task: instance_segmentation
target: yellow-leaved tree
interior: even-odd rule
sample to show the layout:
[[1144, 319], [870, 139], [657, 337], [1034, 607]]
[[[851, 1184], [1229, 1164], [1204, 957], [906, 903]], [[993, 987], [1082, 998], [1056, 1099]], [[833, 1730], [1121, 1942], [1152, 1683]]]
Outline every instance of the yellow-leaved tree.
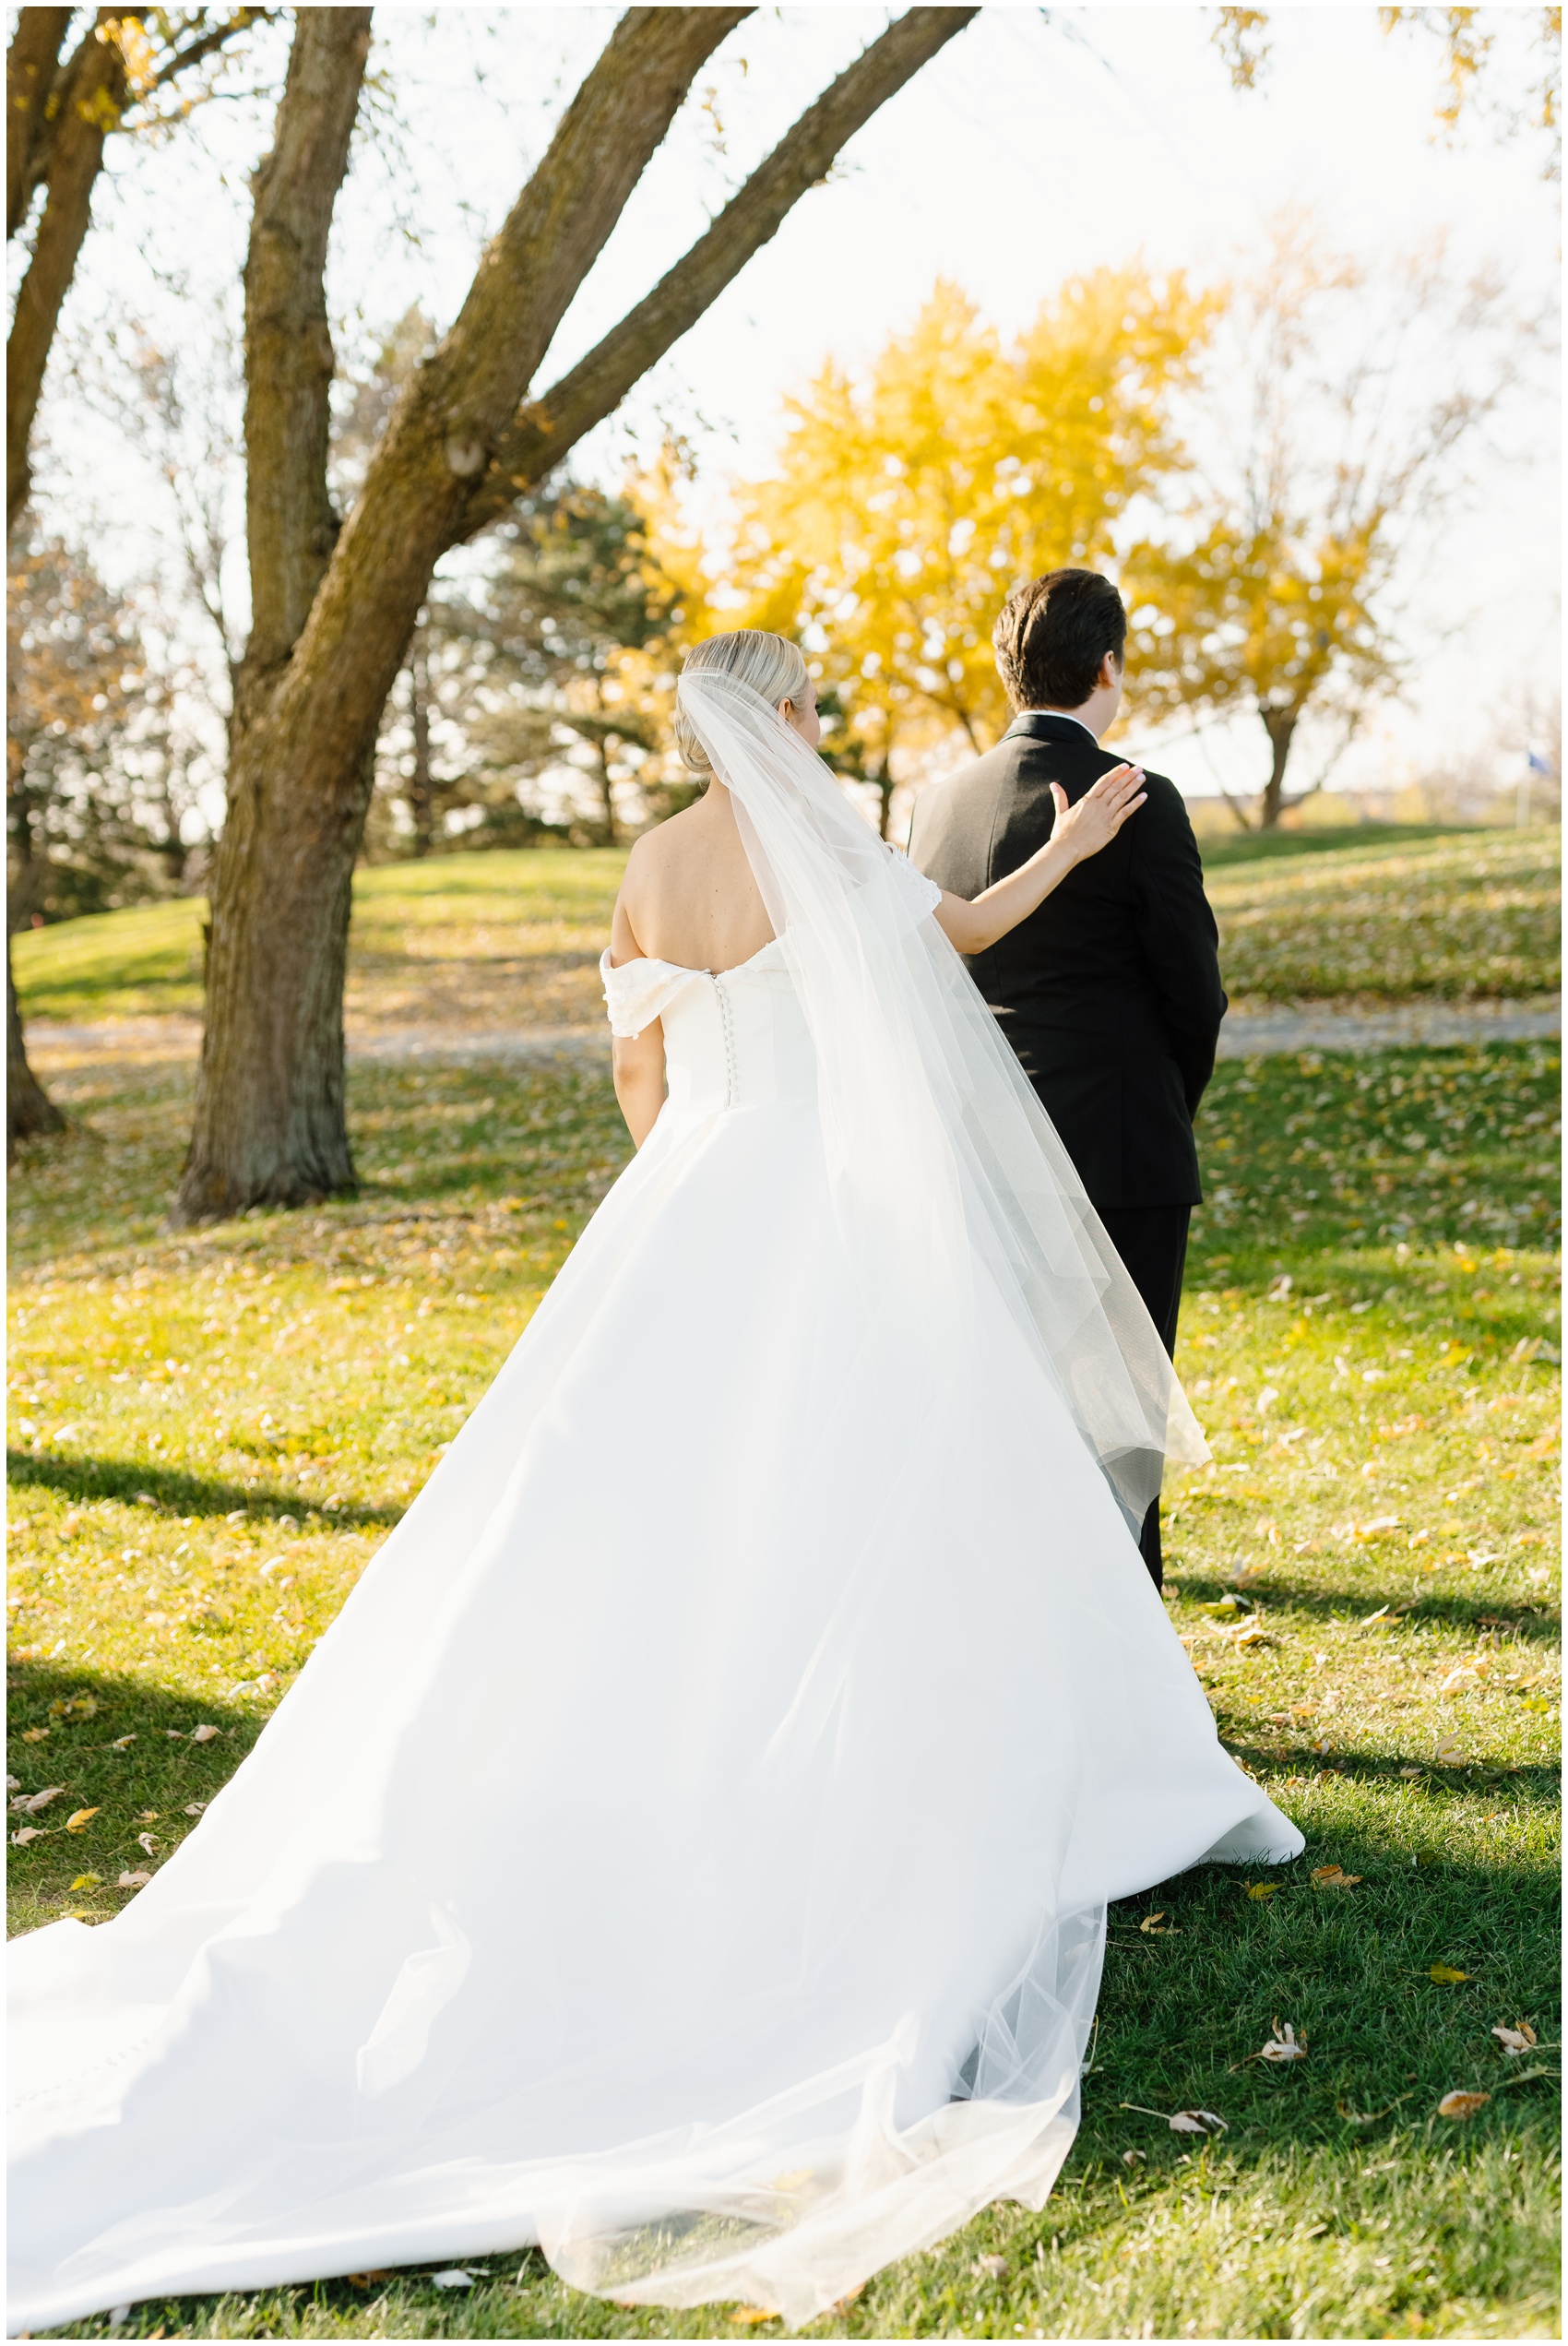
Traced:
[[1013, 584], [1057, 566], [1106, 561], [1132, 501], [1156, 493], [1186, 461], [1170, 421], [1171, 392], [1187, 381], [1214, 315], [1217, 298], [1136, 266], [1100, 269], [1065, 283], [1016, 343], [1007, 344], [956, 286], [940, 282], [908, 333], [892, 338], [862, 378], [830, 363], [791, 405], [775, 477], [740, 491], [733, 539], [706, 592], [707, 624], [754, 625], [798, 637], [811, 649], [833, 720], [824, 747], [842, 773], [876, 786], [885, 836], [894, 786], [910, 759], [947, 734], [980, 753], [999, 736], [1009, 718], [990, 648], [994, 615]]

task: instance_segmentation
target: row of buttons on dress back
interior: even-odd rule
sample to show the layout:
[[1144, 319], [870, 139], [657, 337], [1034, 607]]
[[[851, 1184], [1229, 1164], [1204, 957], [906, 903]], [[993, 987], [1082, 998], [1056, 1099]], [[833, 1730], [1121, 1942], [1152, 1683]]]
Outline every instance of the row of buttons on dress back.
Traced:
[[727, 988], [721, 975], [713, 975], [711, 979], [719, 1006], [724, 1042], [726, 1063], [726, 1089], [725, 1108], [731, 1108], [738, 1102], [738, 1080], [732, 1014]]

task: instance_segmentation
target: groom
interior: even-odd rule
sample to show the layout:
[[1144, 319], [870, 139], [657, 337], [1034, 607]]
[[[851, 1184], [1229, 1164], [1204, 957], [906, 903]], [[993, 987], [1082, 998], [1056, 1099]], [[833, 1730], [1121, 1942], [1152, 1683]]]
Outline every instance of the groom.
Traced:
[[[1146, 804], [1105, 851], [1076, 866], [1037, 911], [969, 966], [1067, 1149], [1170, 1353], [1174, 1348], [1191, 1209], [1202, 1199], [1192, 1119], [1211, 1073], [1227, 999], [1219, 981], [1217, 927], [1204, 891], [1201, 859], [1181, 794], [1167, 779], [1147, 775]], [[1094, 572], [1066, 567], [1032, 581], [1011, 595], [992, 632], [998, 669], [1016, 717], [999, 744], [976, 763], [918, 797], [909, 850], [915, 865], [944, 887], [969, 899], [1018, 867], [1051, 836], [1054, 782], [1074, 804], [1119, 757], [1099, 747], [1122, 701], [1126, 617], [1117, 589]], [[1144, 1522], [1140, 1549], [1157, 1588], [1162, 1578], [1158, 1500]]]

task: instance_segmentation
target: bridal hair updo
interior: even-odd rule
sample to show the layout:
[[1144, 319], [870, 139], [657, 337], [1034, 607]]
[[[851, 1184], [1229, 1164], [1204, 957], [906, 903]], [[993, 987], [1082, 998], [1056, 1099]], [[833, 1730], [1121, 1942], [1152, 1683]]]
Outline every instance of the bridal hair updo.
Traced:
[[[742, 628], [708, 638], [694, 647], [683, 662], [684, 670], [713, 669], [728, 673], [757, 692], [774, 708], [786, 699], [798, 708], [807, 696], [810, 679], [805, 661], [798, 647], [775, 634]], [[678, 705], [674, 720], [674, 736], [683, 762], [690, 770], [702, 774], [712, 773], [711, 759], [690, 722]]]

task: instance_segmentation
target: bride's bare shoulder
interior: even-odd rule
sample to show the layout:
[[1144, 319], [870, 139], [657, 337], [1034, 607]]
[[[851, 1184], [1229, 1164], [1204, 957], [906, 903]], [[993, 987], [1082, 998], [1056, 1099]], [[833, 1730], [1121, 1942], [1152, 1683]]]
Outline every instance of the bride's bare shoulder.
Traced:
[[643, 871], [658, 869], [695, 845], [705, 827], [699, 820], [701, 806], [701, 803], [678, 812], [639, 835], [634, 843], [628, 859], [627, 871], [629, 876], [634, 868]]

